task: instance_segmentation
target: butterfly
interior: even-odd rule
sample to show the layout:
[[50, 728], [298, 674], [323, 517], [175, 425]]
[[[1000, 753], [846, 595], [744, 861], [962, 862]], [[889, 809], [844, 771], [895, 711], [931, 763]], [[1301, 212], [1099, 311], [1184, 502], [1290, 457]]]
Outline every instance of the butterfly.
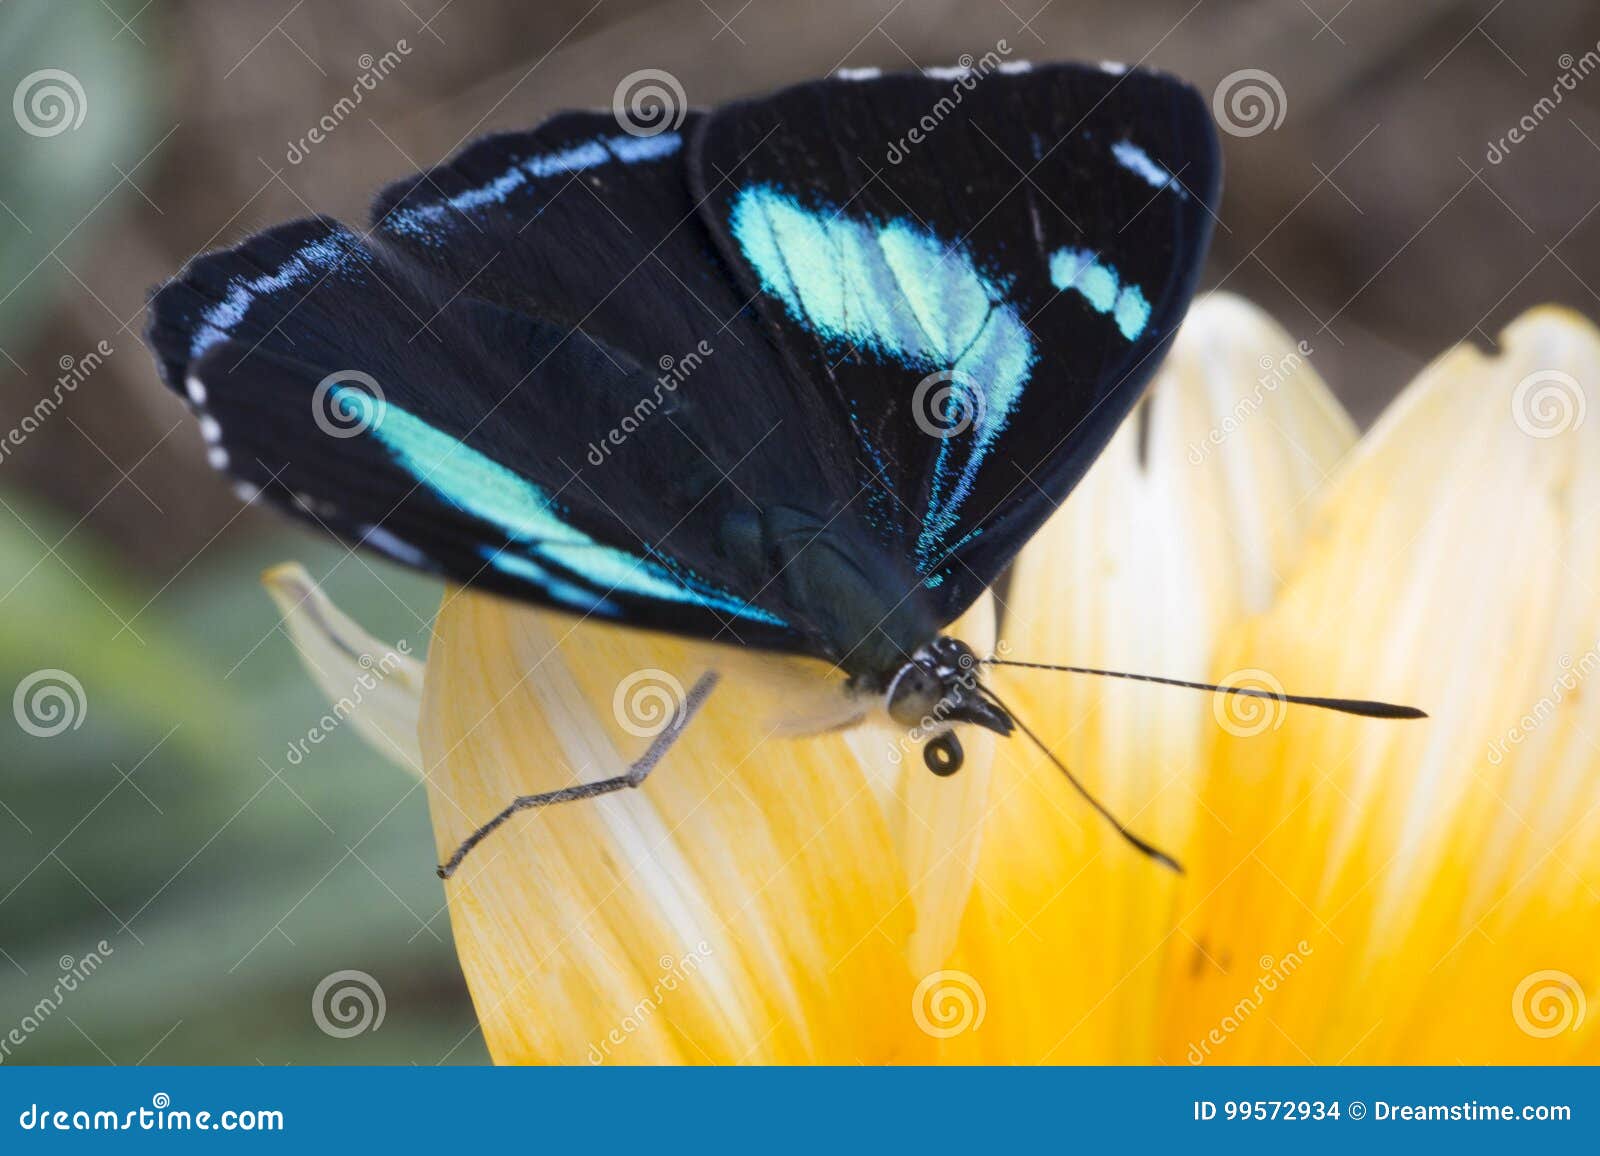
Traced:
[[[645, 127], [605, 112], [562, 112], [530, 131], [491, 136], [379, 192], [364, 231], [322, 216], [282, 225], [195, 260], [153, 295], [148, 338], [164, 380], [196, 410], [213, 464], [259, 497], [349, 543], [472, 587], [597, 620], [823, 660], [847, 675], [849, 695], [928, 735], [923, 760], [938, 775], [960, 769], [962, 725], [1038, 739], [980, 678], [988, 659], [944, 632], [1003, 572], [1131, 413], [1185, 313], [1203, 264], [1220, 189], [1220, 152], [1205, 101], [1183, 82], [1154, 72], [1065, 64], [986, 62], [898, 75], [851, 71], [703, 112], [682, 109]], [[672, 721], [624, 776], [515, 800], [464, 844], [442, 874], [516, 811], [639, 785], [715, 686], [714, 672], [697, 683]], [[1412, 709], [1095, 671], [1387, 717], [1416, 717]], [[1136, 847], [1171, 867], [1178, 864], [1127, 829], [1057, 760], [1079, 791]]]

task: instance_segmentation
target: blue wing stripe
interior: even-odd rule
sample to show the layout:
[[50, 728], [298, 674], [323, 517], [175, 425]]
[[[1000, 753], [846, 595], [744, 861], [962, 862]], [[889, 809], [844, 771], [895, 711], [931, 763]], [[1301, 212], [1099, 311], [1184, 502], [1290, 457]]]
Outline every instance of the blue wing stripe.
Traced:
[[783, 627], [782, 619], [689, 575], [679, 575], [662, 564], [602, 543], [560, 520], [553, 499], [527, 479], [411, 414], [355, 386], [337, 386], [334, 391], [336, 403], [382, 442], [403, 467], [442, 499], [504, 530], [527, 554], [498, 554], [492, 559], [499, 569], [528, 577], [563, 601], [575, 596], [592, 604], [595, 596], [567, 583], [564, 594], [550, 587], [551, 577], [539, 563], [554, 563], [598, 588], [650, 599], [690, 604], [741, 618]]
[[1112, 152], [1118, 163], [1156, 189], [1170, 189], [1180, 200], [1187, 199], [1187, 192], [1170, 171], [1150, 157], [1141, 147], [1129, 140], [1124, 140], [1113, 145]]
[[250, 278], [231, 278], [221, 299], [203, 310], [190, 342], [190, 359], [196, 360], [209, 349], [232, 336], [235, 328], [245, 320], [253, 303], [260, 298], [301, 285], [309, 289], [318, 279], [351, 258], [362, 264], [371, 260], [370, 256], [352, 236], [342, 233], [333, 233], [302, 245], [273, 273]]
[[1112, 317], [1124, 337], [1131, 341], [1137, 340], [1149, 323], [1152, 309], [1139, 286], [1122, 284], [1116, 268], [1099, 260], [1096, 253], [1064, 246], [1050, 255], [1050, 268], [1052, 283], [1062, 291], [1073, 290], [1095, 311]]
[[541, 589], [553, 598], [575, 610], [608, 618], [621, 618], [623, 613], [620, 607], [608, 599], [569, 582], [522, 555], [485, 547], [479, 552], [487, 563], [497, 570], [528, 582]]
[[[947, 384], [969, 395], [971, 438], [947, 438], [935, 454], [929, 508], [917, 544], [917, 562], [924, 571], [936, 560], [983, 463], [1021, 397], [1037, 358], [1032, 338], [1016, 307], [1007, 301], [1002, 286], [983, 274], [962, 248], [909, 221], [898, 218], [879, 224], [850, 218], [837, 211], [810, 209], [772, 185], [753, 185], [740, 190], [730, 212], [730, 232], [767, 292], [781, 302], [789, 314], [834, 348], [860, 347], [920, 373], [945, 372]], [[864, 446], [877, 462], [875, 446]]]
[[502, 204], [516, 191], [531, 182], [581, 172], [617, 161], [624, 164], [661, 159], [675, 154], [682, 146], [681, 134], [668, 132], [648, 137], [622, 135], [597, 139], [522, 160], [485, 183], [436, 201], [417, 205], [406, 205], [389, 214], [381, 225], [385, 229], [429, 243], [442, 243], [436, 231], [437, 223], [454, 212], [466, 213], [489, 205]]

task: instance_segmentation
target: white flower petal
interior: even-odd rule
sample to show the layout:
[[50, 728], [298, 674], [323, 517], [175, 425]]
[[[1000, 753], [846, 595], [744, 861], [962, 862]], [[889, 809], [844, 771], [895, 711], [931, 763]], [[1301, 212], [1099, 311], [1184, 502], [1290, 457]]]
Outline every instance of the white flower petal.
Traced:
[[404, 641], [391, 645], [375, 640], [330, 601], [301, 564], [287, 563], [266, 571], [261, 581], [283, 616], [283, 621], [305, 667], [332, 704], [336, 717], [347, 717], [375, 749], [411, 773], [420, 776], [422, 764], [417, 735], [424, 675], [423, 663], [408, 654]]

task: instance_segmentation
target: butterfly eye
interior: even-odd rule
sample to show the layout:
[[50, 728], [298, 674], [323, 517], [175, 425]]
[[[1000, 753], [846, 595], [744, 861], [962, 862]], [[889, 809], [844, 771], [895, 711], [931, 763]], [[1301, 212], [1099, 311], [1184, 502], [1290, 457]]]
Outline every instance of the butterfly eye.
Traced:
[[887, 708], [892, 719], [902, 725], [914, 728], [933, 715], [939, 703], [943, 690], [942, 683], [933, 670], [919, 662], [911, 662], [902, 667], [891, 684], [888, 695]]

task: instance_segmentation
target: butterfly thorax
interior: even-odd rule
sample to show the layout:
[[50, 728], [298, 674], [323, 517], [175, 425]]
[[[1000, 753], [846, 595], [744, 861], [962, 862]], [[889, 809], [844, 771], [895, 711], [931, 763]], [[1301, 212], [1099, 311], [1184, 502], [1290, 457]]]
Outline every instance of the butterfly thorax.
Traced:
[[901, 560], [878, 544], [849, 514], [822, 515], [791, 505], [768, 505], [757, 511], [733, 515], [723, 524], [722, 549], [736, 564], [755, 573], [771, 573], [782, 603], [805, 618], [799, 625], [811, 637], [816, 655], [835, 663], [861, 691], [882, 691], [910, 658], [935, 640], [939, 627], [922, 595], [922, 579]]

